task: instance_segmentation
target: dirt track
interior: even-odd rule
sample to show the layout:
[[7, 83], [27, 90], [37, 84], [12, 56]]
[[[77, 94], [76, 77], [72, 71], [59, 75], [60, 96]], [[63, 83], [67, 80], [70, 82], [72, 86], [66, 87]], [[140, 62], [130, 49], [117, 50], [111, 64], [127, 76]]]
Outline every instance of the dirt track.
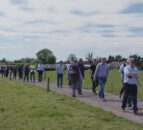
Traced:
[[[135, 115], [133, 114], [133, 110], [131, 110], [127, 108], [125, 112], [122, 111], [121, 106], [122, 98], [121, 100], [118, 96], [114, 95], [105, 93], [107, 94], [105, 94], [106, 98], [106, 101], [104, 102], [92, 93], [91, 90], [83, 89], [83, 95], [80, 95], [76, 94], [76, 99], [87, 104], [103, 109], [103, 110], [111, 112], [117, 115], [118, 116], [123, 117], [129, 120], [130, 121], [141, 124], [143, 125], [143, 101], [140, 101], [138, 100], [139, 115]], [[67, 86], [63, 86], [63, 88], [58, 88], [57, 89], [56, 84], [50, 84], [50, 89], [57, 92], [71, 97], [71, 88], [70, 88]], [[34, 84], [40, 87], [47, 88], [47, 83], [45, 82], [39, 83], [37, 82]]]

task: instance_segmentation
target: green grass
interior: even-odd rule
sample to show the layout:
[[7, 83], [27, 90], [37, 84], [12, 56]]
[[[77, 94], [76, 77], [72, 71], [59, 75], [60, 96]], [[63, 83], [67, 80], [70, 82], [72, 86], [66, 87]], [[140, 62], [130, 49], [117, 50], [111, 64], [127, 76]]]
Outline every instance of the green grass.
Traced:
[[[122, 86], [122, 84], [119, 73], [117, 70], [111, 70], [109, 73], [108, 82], [107, 82], [105, 87], [105, 91], [111, 93], [120, 95], [119, 94], [120, 90]], [[91, 89], [92, 83], [91, 85], [91, 80], [90, 75], [88, 71], [86, 71], [85, 74], [85, 78], [83, 87], [89, 89]], [[51, 82], [57, 83], [56, 82], [56, 72], [54, 71], [48, 71], [47, 74], [45, 72], [44, 76], [45, 80], [47, 77], [50, 77]], [[143, 71], [140, 71], [140, 82], [141, 86], [139, 87], [138, 96], [141, 99], [143, 99], [143, 79], [142, 81], [143, 77]], [[68, 84], [67, 77], [67, 73], [65, 73], [64, 76], [64, 84], [68, 85], [66, 84]], [[97, 89], [99, 89], [98, 87]]]
[[22, 82], [16, 81], [10, 81], [7, 79], [0, 79], [0, 130], [122, 130], [142, 130], [143, 127], [137, 124], [132, 123], [120, 117], [118, 117], [113, 114], [91, 106], [85, 104], [80, 102], [75, 99], [53, 92], [48, 92], [41, 88], [37, 87], [33, 85], [28, 85]]

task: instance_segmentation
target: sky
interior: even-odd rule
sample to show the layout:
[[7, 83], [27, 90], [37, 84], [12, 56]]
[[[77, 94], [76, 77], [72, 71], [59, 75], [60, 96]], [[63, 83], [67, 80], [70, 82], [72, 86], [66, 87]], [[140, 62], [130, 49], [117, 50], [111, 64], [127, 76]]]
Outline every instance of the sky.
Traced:
[[85, 59], [86, 55], [92, 52], [95, 58], [98, 57], [107, 57], [110, 55], [115, 55], [119, 54], [125, 57], [127, 57], [132, 54], [137, 54], [143, 57], [143, 0], [0, 0], [0, 59], [5, 58], [8, 60], [14, 60], [26, 57], [36, 57], [36, 53], [40, 50], [44, 48], [50, 49], [57, 58], [57, 60], [66, 60], [69, 54], [75, 54], [79, 58]]

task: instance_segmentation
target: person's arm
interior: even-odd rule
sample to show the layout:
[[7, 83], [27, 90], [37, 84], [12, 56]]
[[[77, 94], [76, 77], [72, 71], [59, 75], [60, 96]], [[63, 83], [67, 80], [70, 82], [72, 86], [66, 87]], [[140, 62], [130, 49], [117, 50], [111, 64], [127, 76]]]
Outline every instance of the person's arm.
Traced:
[[88, 70], [89, 74], [92, 76], [92, 66], [90, 66], [90, 68]]
[[94, 78], [93, 78], [95, 82], [97, 80], [98, 72], [99, 72], [99, 68], [100, 64], [97, 64], [96, 69], [94, 74]]
[[138, 78], [136, 77], [138, 77], [138, 73], [136, 72], [129, 72], [128, 71], [127, 76], [132, 77]]

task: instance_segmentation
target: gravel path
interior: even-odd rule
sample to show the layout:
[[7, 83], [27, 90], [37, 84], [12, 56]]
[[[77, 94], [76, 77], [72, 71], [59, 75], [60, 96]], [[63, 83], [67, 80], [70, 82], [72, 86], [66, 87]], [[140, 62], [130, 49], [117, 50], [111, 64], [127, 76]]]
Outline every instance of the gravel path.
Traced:
[[[103, 109], [103, 110], [111, 112], [117, 115], [118, 116], [123, 117], [129, 120], [130, 121], [141, 124], [143, 125], [143, 101], [138, 100], [139, 115], [135, 115], [133, 114], [133, 110], [130, 110], [128, 107], [124, 113], [121, 108], [122, 99], [118, 96], [106, 93], [105, 95], [106, 99], [106, 100], [104, 103], [101, 99], [100, 100], [98, 96], [92, 95], [94, 94], [90, 91], [92, 90], [83, 89], [83, 95], [78, 95], [77, 93], [75, 98], [80, 101], [85, 103], [96, 107], [99, 108]], [[56, 84], [52, 84], [54, 83], [50, 84], [50, 89], [59, 93], [66, 95], [70, 97], [73, 97], [71, 96], [72, 90], [67, 86], [63, 86], [63, 88], [57, 88]], [[40, 87], [42, 87], [46, 89], [47, 87], [47, 83], [45, 82], [39, 83], [37, 82], [34, 84]]]

